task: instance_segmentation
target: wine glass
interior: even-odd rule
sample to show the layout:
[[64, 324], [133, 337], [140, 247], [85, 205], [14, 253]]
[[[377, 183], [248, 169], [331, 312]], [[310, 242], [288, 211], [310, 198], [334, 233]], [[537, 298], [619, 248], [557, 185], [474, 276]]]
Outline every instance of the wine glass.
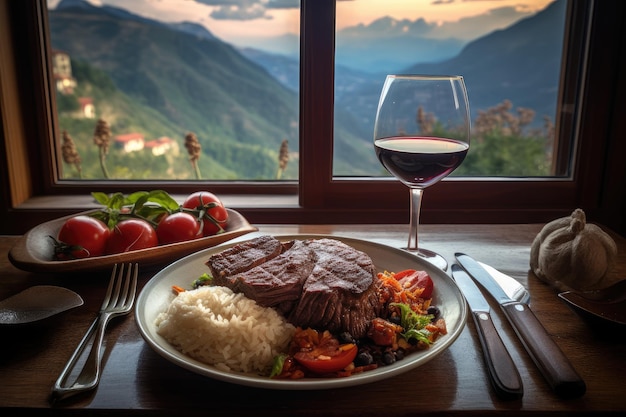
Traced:
[[470, 118], [468, 98], [463, 76], [425, 75], [388, 75], [382, 89], [376, 115], [374, 131], [374, 143], [377, 156], [382, 165], [394, 176], [410, 188], [411, 202], [410, 227], [407, 250], [429, 261], [443, 270], [447, 270], [447, 261], [440, 254], [418, 247], [418, 227], [423, 190], [447, 176], [461, 164], [468, 152], [470, 140]]

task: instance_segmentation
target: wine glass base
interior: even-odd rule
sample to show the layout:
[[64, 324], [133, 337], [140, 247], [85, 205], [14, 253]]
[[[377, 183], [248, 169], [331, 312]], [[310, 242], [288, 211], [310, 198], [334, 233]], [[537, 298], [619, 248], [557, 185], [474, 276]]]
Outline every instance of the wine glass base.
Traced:
[[447, 271], [448, 263], [446, 259], [442, 256], [435, 252], [425, 249], [420, 248], [416, 251], [414, 250], [410, 250], [407, 248], [402, 248], [405, 250], [429, 262], [438, 268], [444, 271]]

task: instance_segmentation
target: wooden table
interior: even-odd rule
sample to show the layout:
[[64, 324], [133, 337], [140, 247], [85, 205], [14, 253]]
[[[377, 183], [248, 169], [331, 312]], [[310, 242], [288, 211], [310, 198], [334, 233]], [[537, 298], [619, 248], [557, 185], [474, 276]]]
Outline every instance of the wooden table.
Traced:
[[[51, 406], [48, 401], [50, 389], [76, 345], [95, 316], [103, 297], [110, 273], [70, 276], [38, 274], [18, 270], [10, 264], [6, 256], [18, 237], [0, 236], [0, 298], [5, 298], [33, 285], [43, 284], [60, 285], [74, 290], [84, 298], [85, 304], [39, 324], [17, 327], [0, 327], [0, 405], [3, 415], [33, 414], [134, 415], [217, 415], [292, 416], [296, 415], [343, 416], [385, 416], [465, 414], [472, 415], [508, 415], [549, 414], [580, 415], [626, 413], [626, 346], [623, 335], [599, 334], [559, 299], [554, 291], [529, 273], [530, 244], [542, 225], [425, 225], [421, 238], [422, 242], [452, 262], [454, 252], [465, 252], [511, 275], [527, 287], [532, 296], [531, 307], [586, 382], [588, 391], [581, 399], [563, 400], [553, 394], [496, 305], [493, 312], [495, 323], [519, 368], [524, 384], [524, 398], [512, 402], [499, 400], [490, 387], [473, 323], [469, 322], [455, 343], [443, 353], [423, 366], [385, 381], [348, 388], [313, 391], [277, 391], [246, 387], [217, 381], [180, 368], [157, 355], [142, 339], [132, 315], [113, 321], [108, 334], [105, 352], [105, 366], [100, 384], [96, 391], [62, 405]], [[406, 225], [308, 225], [304, 226], [259, 226], [260, 232], [273, 234], [318, 233], [366, 239], [400, 247], [406, 243]], [[612, 234], [619, 247], [619, 262], [612, 273], [615, 277], [626, 276], [626, 239]], [[141, 275], [140, 286], [144, 285], [157, 271], [144, 271]]]

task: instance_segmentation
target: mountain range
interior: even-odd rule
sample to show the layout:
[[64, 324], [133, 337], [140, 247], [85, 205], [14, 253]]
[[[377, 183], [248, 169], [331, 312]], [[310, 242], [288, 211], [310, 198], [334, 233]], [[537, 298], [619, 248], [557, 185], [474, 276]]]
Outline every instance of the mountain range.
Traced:
[[430, 26], [422, 19], [411, 21], [407, 19], [398, 20], [387, 16], [375, 20], [368, 25], [359, 25], [343, 29], [337, 32], [336, 39], [336, 64], [340, 66], [374, 74], [392, 72], [396, 69], [424, 62], [439, 62], [453, 57], [458, 54], [466, 42], [455, 38], [438, 39], [428, 37]]
[[457, 73], [464, 76], [470, 98], [471, 106], [477, 109], [486, 109], [506, 99], [511, 100], [515, 106], [533, 109], [540, 121], [543, 116], [550, 116], [553, 121], [556, 108], [562, 56], [561, 52], [564, 39], [566, 0], [557, 0], [532, 17], [523, 19], [506, 29], [491, 33], [466, 45], [456, 57], [437, 63], [420, 63], [405, 69], [410, 73]]
[[[108, 6], [97, 7], [81, 0], [63, 0], [49, 15], [52, 46], [108, 74], [117, 88], [137, 104], [138, 113], [145, 106], [161, 115], [181, 137], [189, 130], [196, 133], [217, 172], [235, 172], [238, 178], [266, 179], [274, 176], [278, 150], [283, 139], [288, 139], [290, 148], [297, 156], [298, 88], [299, 63], [292, 58], [250, 49], [239, 49], [219, 39], [203, 26], [187, 22], [168, 24], [139, 16], [124, 10]], [[449, 39], [450, 49], [440, 48], [445, 56], [456, 48], [461, 50], [454, 57], [436, 62], [423, 62], [420, 58], [405, 54], [415, 64], [398, 67], [396, 72], [439, 73], [456, 73], [464, 75], [474, 115], [507, 99], [520, 106], [534, 109], [539, 117], [555, 113], [564, 25], [565, 0], [557, 0], [544, 10], [505, 29], [497, 31], [464, 45]], [[370, 144], [376, 105], [385, 74], [361, 70], [338, 65], [336, 72], [335, 173], [367, 174], [378, 173], [380, 168], [372, 150], [363, 144]], [[347, 55], [361, 56], [365, 53], [346, 44], [342, 47]], [[111, 108], [108, 116], [114, 121], [126, 117]], [[291, 164], [292, 176], [297, 176], [296, 161]], [[242, 164], [240, 158], [262, 162]], [[358, 166], [371, 166], [361, 172], [353, 161], [359, 161]], [[143, 126], [149, 133], [151, 126]]]
[[[534, 110], [536, 115], [532, 127], [542, 126], [544, 115], [555, 121], [559, 86], [562, 46], [564, 38], [566, 0], [557, 0], [533, 16], [521, 20], [506, 29], [495, 31], [464, 46], [457, 56], [440, 62], [421, 63], [397, 69], [397, 73], [414, 74], [457, 74], [463, 76], [467, 87], [473, 121], [478, 114], [507, 100], [512, 102], [514, 110], [520, 107]], [[346, 72], [338, 66], [338, 76], [344, 76], [343, 88], [351, 94], [338, 93], [336, 105], [358, 115], [367, 129], [373, 129], [376, 106], [385, 74], [374, 76], [345, 77]]]
[[[53, 47], [69, 54], [73, 60], [82, 61], [108, 74], [117, 88], [131, 99], [154, 110], [167, 119], [180, 139], [190, 130], [196, 134], [210, 163], [205, 169], [209, 177], [228, 170], [236, 173], [238, 178], [255, 179], [274, 178], [280, 146], [283, 139], [288, 139], [292, 150], [297, 151], [298, 98], [296, 93], [282, 85], [264, 70], [244, 57], [232, 46], [210, 36], [208, 32], [190, 24], [172, 26], [138, 16], [110, 6], [97, 7], [79, 0], [65, 0], [49, 13], [50, 30]], [[108, 113], [102, 115], [111, 125], [113, 130], [123, 130], [128, 114], [119, 114], [115, 108], [108, 108]], [[145, 130], [157, 137], [161, 136], [144, 125], [138, 130]], [[142, 107], [134, 106], [135, 116], [139, 116]], [[96, 103], [96, 109], [107, 109], [102, 103]], [[255, 163], [241, 163], [250, 160]]]

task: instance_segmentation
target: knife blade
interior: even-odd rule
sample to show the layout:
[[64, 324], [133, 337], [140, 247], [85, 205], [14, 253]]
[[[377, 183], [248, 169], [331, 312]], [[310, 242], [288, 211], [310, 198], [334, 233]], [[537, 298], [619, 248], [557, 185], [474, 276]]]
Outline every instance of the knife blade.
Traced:
[[565, 398], [574, 398], [582, 396], [586, 391], [586, 384], [576, 371], [562, 351], [539, 321], [527, 304], [511, 299], [496, 282], [488, 272], [471, 257], [462, 253], [456, 253], [455, 256], [460, 265], [465, 269], [472, 278], [480, 283], [496, 300], [527, 351], [555, 393], [559, 396]]
[[468, 302], [477, 331], [482, 349], [483, 356], [490, 376], [490, 381], [497, 395], [506, 400], [514, 400], [523, 397], [523, 384], [518, 370], [496, 329], [491, 318], [491, 308], [479, 289], [466, 272], [458, 264], [452, 264], [451, 269], [453, 278]]
[[517, 280], [482, 262], [478, 261], [478, 264], [482, 266], [497, 282], [498, 284], [510, 298], [523, 303], [530, 304], [530, 295], [524, 286], [520, 284]]

